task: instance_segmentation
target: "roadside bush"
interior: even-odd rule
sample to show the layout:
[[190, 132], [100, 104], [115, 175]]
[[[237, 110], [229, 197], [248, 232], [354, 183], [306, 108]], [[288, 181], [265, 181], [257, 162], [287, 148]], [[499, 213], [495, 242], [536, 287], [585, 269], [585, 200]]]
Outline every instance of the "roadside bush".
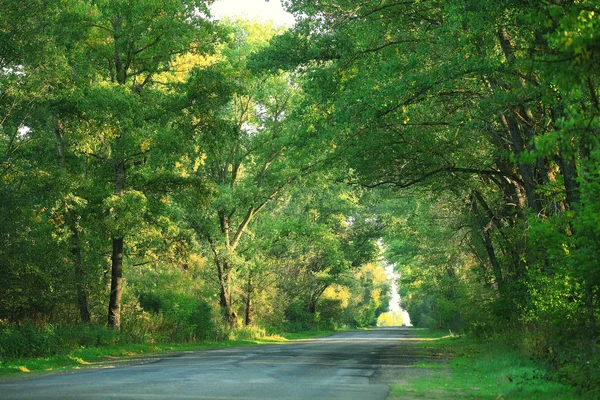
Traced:
[[15, 325], [2, 327], [0, 331], [0, 358], [4, 359], [15, 358], [42, 357], [58, 354], [64, 354], [83, 347], [116, 344], [120, 338], [119, 332], [97, 325], [80, 325], [76, 326], [64, 325], [46, 325], [40, 328], [28, 323], [19, 326]]
[[121, 327], [121, 332], [124, 342], [131, 343], [149, 343], [149, 344], [165, 342], [168, 338], [165, 338], [164, 329], [164, 317], [162, 313], [145, 312], [138, 304], [136, 307], [127, 306], [122, 314]]
[[551, 359], [549, 366], [550, 371], [554, 380], [579, 387], [583, 392], [596, 398], [600, 398], [600, 349], [596, 344], [596, 349], [590, 349], [589, 346], [583, 346], [579, 348], [561, 348]]
[[118, 344], [122, 339], [119, 332], [101, 325], [77, 325], [75, 326], [62, 326], [57, 329], [56, 332], [60, 337], [66, 350], [77, 349], [81, 347], [104, 346]]
[[255, 326], [243, 326], [233, 331], [231, 335], [231, 339], [236, 340], [250, 340], [263, 338], [267, 336], [267, 332], [262, 328]]
[[321, 298], [318, 303], [318, 312], [317, 317], [315, 320], [318, 330], [325, 330], [334, 329], [341, 323], [344, 313], [344, 309], [342, 305], [342, 300], [337, 299]]
[[347, 308], [350, 315], [346, 317], [349, 320], [349, 324], [354, 327], [368, 327], [377, 325], [378, 318], [387, 308], [388, 306], [382, 307], [380, 303], [374, 299], [370, 299], [368, 303]]
[[42, 356], [56, 354], [59, 350], [59, 345], [56, 337], [50, 328], [39, 329], [28, 322], [20, 326], [15, 325], [3, 329], [0, 335], [0, 354], [5, 358], [37, 357]]
[[292, 333], [311, 330], [313, 328], [315, 320], [315, 315], [307, 310], [305, 304], [301, 302], [293, 302], [287, 307], [285, 311], [285, 315], [287, 322], [285, 330]]
[[137, 313], [137, 327], [132, 325], [131, 330], [140, 330], [139, 325], [147, 328], [143, 332], [139, 332], [138, 336], [150, 337], [156, 341], [189, 341], [211, 339], [220, 336], [215, 322], [216, 317], [210, 304], [203, 300], [189, 294], [166, 291], [156, 291], [138, 295], [141, 308]]

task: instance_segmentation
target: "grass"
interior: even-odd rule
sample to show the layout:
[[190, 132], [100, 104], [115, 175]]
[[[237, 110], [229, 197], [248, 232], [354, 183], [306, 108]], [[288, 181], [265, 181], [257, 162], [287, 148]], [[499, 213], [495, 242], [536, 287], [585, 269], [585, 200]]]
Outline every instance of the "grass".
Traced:
[[322, 337], [331, 335], [335, 331], [307, 331], [295, 333], [286, 333], [282, 334], [284, 338], [284, 341], [293, 340], [298, 340], [309, 339], [318, 337]]
[[417, 336], [428, 340], [418, 345], [429, 352], [443, 353], [449, 356], [448, 360], [437, 362], [418, 362], [412, 368], [422, 369], [422, 374], [417, 373], [418, 378], [412, 379], [406, 384], [392, 386], [392, 390], [388, 399], [424, 398], [431, 399], [488, 399], [492, 400], [527, 399], [563, 399], [587, 399], [574, 388], [550, 381], [543, 366], [523, 357], [514, 349], [505, 344], [473, 341], [466, 338], [449, 336], [447, 332], [435, 332], [424, 330], [417, 330]]
[[334, 331], [309, 331], [297, 333], [286, 333], [261, 337], [260, 338], [217, 341], [205, 341], [194, 343], [157, 344], [126, 344], [92, 347], [84, 347], [64, 355], [57, 355], [49, 357], [0, 360], [0, 377], [8, 377], [21, 376], [25, 374], [37, 374], [52, 371], [61, 371], [94, 367], [111, 367], [121, 362], [126, 362], [144, 356], [149, 357], [176, 352], [215, 348], [222, 348], [285, 343], [291, 340], [305, 339], [330, 335]]

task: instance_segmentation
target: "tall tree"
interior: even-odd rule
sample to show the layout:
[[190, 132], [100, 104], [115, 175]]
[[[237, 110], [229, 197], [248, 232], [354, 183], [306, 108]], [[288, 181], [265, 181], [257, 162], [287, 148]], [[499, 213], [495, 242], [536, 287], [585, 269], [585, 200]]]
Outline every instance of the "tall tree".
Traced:
[[[64, 141], [59, 129], [58, 111], [72, 108], [72, 103], [66, 98], [72, 94], [77, 83], [68, 65], [72, 60], [70, 51], [87, 32], [85, 28], [76, 29], [68, 24], [81, 13], [77, 7], [67, 7], [59, 2], [26, 1], [3, 6], [2, 33], [5, 38], [0, 56], [3, 71], [1, 80], [4, 111], [1, 128], [6, 135], [2, 135], [4, 152], [2, 180], [3, 186], [16, 194], [22, 191], [17, 188], [24, 179], [31, 183], [32, 194], [10, 202], [9, 195], [1, 194], [7, 209], [3, 214], [12, 219], [20, 215], [25, 208], [38, 209], [39, 224], [25, 219], [20, 221], [20, 226], [28, 226], [32, 243], [21, 245], [33, 255], [40, 246], [49, 246], [58, 252], [53, 258], [68, 260], [66, 264], [74, 266], [74, 275], [81, 275], [82, 268], [77, 233], [72, 231], [73, 244], [68, 255], [64, 254], [59, 232], [54, 236], [47, 230], [54, 218], [48, 218], [49, 210], [68, 196], [67, 163], [64, 150]], [[21, 269], [31, 269], [35, 264], [39, 273], [48, 272], [46, 284], [57, 289], [55, 294], [69, 292], [68, 286], [76, 286], [81, 319], [89, 322], [89, 313], [81, 276], [74, 277], [64, 270], [54, 276], [57, 268], [49, 268], [46, 262], [29, 257], [30, 261], [16, 262], [12, 269], [18, 275]], [[58, 152], [58, 157], [48, 157], [56, 138], [55, 148]], [[75, 219], [67, 217], [72, 222], [68, 225], [75, 230]], [[2, 248], [11, 249], [10, 238]], [[10, 264], [10, 257], [2, 257]], [[7, 238], [19, 236], [7, 234]], [[23, 285], [29, 284], [25, 278]], [[10, 286], [11, 279], [6, 279]]]
[[[588, 222], [597, 214], [589, 196], [596, 192], [597, 159], [598, 83], [592, 63], [597, 59], [597, 4], [593, 1], [524, 3], [516, 0], [494, 1], [363, 2], [348, 0], [289, 0], [285, 4], [300, 20], [296, 27], [273, 40], [271, 46], [252, 60], [256, 68], [284, 68], [303, 74], [304, 90], [320, 117], [319, 135], [335, 143], [349, 170], [347, 182], [375, 188], [390, 187], [400, 190], [418, 187], [433, 193], [449, 193], [457, 204], [466, 204], [457, 219], [470, 228], [467, 252], [488, 272], [477, 284], [489, 286], [498, 296], [497, 304], [505, 306], [501, 313], [515, 323], [537, 322], [541, 333], [562, 310], [578, 322], [572, 333], [593, 347], [597, 336], [599, 290], [597, 269], [583, 259], [597, 252], [594, 230]], [[538, 296], [544, 289], [564, 297], [551, 306]]]
[[145, 206], [146, 201], [144, 193], [128, 187], [129, 178], [137, 167], [143, 165], [151, 149], [154, 138], [165, 129], [164, 122], [157, 118], [159, 99], [164, 93], [161, 84], [160, 74], [173, 70], [176, 56], [193, 51], [202, 53], [209, 50], [212, 40], [206, 17], [210, 1], [197, 1], [150, 0], [139, 2], [92, 1], [88, 3], [93, 30], [89, 40], [89, 57], [95, 68], [94, 81], [87, 96], [95, 109], [89, 127], [101, 133], [99, 139], [103, 142], [100, 147], [104, 154], [100, 155], [113, 169], [113, 194], [106, 199], [105, 203], [111, 215], [110, 233], [112, 242], [111, 286], [108, 317], [108, 325], [118, 329], [120, 325], [121, 303], [123, 284], [123, 263], [126, 237], [133, 227], [128, 225], [128, 218]]
[[192, 124], [193, 128], [207, 157], [196, 173], [207, 177], [218, 192], [204, 214], [195, 209], [191, 217], [198, 235], [207, 241], [213, 254], [220, 297], [220, 305], [225, 319], [233, 328], [237, 323], [237, 315], [234, 309], [232, 289], [235, 273], [243, 259], [238, 256], [238, 248], [245, 238], [251, 223], [300, 173], [303, 165], [291, 165], [289, 154], [294, 145], [287, 120], [299, 91], [290, 82], [290, 77], [284, 74], [255, 76], [246, 68], [246, 59], [249, 54], [265, 44], [267, 39], [275, 33], [273, 28], [248, 22], [238, 21], [231, 24], [230, 43], [221, 50], [222, 66], [228, 70], [229, 79], [236, 84], [232, 100], [221, 112], [219, 121], [214, 125]]

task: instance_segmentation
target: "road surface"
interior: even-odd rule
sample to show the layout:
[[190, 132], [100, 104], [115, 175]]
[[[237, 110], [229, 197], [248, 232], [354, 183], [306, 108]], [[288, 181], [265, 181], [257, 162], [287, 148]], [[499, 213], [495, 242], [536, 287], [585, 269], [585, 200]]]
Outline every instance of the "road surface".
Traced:
[[287, 344], [192, 351], [138, 360], [132, 365], [109, 365], [99, 369], [91, 369], [0, 383], [0, 399], [164, 399], [168, 400], [187, 399], [359, 399], [385, 399], [390, 389], [389, 384], [402, 382], [410, 378], [413, 363], [436, 357], [415, 346], [418, 342], [410, 328], [397, 327], [339, 333], [329, 337], [292, 342]]

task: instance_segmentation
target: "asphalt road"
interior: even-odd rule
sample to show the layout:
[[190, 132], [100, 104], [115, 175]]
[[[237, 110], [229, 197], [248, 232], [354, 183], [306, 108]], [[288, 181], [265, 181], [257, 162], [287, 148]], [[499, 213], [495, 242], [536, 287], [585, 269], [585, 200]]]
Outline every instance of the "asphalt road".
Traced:
[[390, 389], [389, 384], [407, 380], [412, 363], [434, 356], [426, 354], [414, 345], [418, 342], [410, 329], [401, 327], [339, 333], [329, 337], [293, 342], [287, 344], [194, 351], [139, 360], [132, 365], [118, 365], [16, 381], [0, 383], [0, 399], [165, 399], [169, 400], [188, 399], [385, 399]]

